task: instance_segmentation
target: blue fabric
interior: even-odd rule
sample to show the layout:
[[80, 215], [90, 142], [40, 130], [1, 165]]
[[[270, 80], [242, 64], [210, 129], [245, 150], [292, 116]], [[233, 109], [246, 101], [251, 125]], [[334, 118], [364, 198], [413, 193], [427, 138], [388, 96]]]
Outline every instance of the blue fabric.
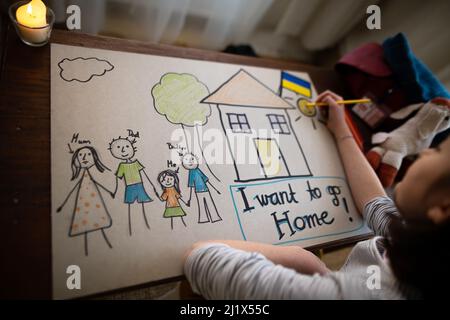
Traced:
[[189, 171], [188, 184], [189, 187], [193, 187], [195, 188], [195, 192], [199, 193], [200, 192], [205, 192], [209, 191], [209, 190], [207, 186], [208, 177], [198, 168], [194, 168], [196, 169], [190, 169]]
[[133, 203], [137, 200], [140, 203], [147, 202], [151, 202], [152, 200], [148, 195], [145, 190], [142, 182], [126, 186], [125, 193], [125, 197], [124, 202], [129, 204]]
[[384, 52], [384, 56], [400, 85], [405, 91], [410, 103], [414, 103], [425, 102], [437, 97], [450, 98], [450, 94], [447, 90], [427, 67], [427, 66], [416, 57], [412, 51], [404, 34], [400, 33], [395, 36], [387, 39], [382, 44]]

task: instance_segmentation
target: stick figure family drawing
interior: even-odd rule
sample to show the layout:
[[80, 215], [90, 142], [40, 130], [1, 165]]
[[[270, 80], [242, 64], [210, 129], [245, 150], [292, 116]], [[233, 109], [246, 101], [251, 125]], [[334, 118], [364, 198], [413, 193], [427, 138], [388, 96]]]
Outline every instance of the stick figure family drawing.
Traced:
[[88, 233], [100, 232], [109, 248], [113, 248], [104, 229], [112, 227], [112, 219], [104, 199], [105, 195], [114, 199], [118, 191], [119, 179], [123, 181], [125, 188], [123, 199], [128, 208], [127, 214], [128, 220], [128, 233], [132, 237], [132, 221], [131, 206], [135, 204], [141, 207], [144, 221], [147, 228], [151, 229], [145, 209], [145, 204], [154, 201], [144, 187], [144, 178], [152, 185], [154, 196], [166, 205], [162, 218], [170, 219], [171, 231], [174, 226], [174, 219], [179, 218], [184, 226], [187, 227], [184, 218], [187, 214], [184, 207], [190, 207], [193, 192], [195, 196], [198, 210], [198, 224], [213, 223], [223, 220], [221, 219], [209, 187], [211, 187], [217, 194], [221, 194], [199, 167], [199, 161], [196, 155], [189, 153], [182, 155], [181, 161], [184, 169], [188, 171], [188, 186], [190, 190], [189, 197], [187, 201], [181, 195], [179, 174], [178, 170], [166, 169], [158, 174], [157, 179], [161, 192], [157, 188], [147, 173], [144, 166], [136, 157], [136, 139], [128, 137], [124, 138], [120, 137], [112, 140], [109, 144], [108, 150], [114, 158], [120, 160], [115, 175], [115, 184], [114, 189], [110, 190], [95, 180], [91, 170], [96, 170], [100, 173], [111, 170], [102, 163], [96, 149], [90, 145], [83, 145], [74, 151], [71, 160], [72, 175], [71, 179], [75, 184], [62, 203], [57, 209], [59, 213], [75, 193], [75, 197], [68, 237], [83, 236], [85, 255], [88, 256]]

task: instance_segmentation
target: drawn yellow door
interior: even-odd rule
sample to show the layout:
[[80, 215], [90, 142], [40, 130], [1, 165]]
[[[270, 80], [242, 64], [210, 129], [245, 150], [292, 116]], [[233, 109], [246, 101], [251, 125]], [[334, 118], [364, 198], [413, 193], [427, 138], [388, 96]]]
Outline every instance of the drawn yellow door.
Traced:
[[287, 167], [285, 161], [284, 157], [279, 148], [277, 141], [273, 139], [269, 139], [255, 138], [254, 141], [257, 151], [258, 157], [263, 173], [266, 178], [280, 176], [289, 176], [289, 172]]

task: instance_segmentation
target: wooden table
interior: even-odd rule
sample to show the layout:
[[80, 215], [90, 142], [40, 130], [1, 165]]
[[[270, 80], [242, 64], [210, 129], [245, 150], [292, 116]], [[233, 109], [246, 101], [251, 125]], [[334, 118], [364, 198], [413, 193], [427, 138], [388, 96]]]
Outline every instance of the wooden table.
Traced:
[[[1, 16], [0, 27], [1, 68], [0, 79], [0, 165], [2, 178], [0, 208], [0, 225], [2, 229], [0, 245], [0, 298], [51, 298], [51, 254], [50, 175], [50, 45], [34, 48], [24, 45], [17, 36], [14, 29], [5, 16]], [[329, 89], [340, 91], [337, 75], [331, 69], [323, 69], [292, 62], [232, 55], [208, 51], [86, 35], [57, 30], [53, 30], [51, 42], [115, 50], [152, 54], [275, 68], [305, 71], [309, 73], [318, 91]]]

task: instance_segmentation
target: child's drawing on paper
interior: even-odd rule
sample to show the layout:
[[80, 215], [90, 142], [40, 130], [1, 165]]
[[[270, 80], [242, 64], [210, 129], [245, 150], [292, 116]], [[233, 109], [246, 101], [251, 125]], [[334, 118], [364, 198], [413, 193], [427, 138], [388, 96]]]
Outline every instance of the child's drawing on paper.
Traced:
[[[308, 74], [301, 72], [151, 55], [139, 53], [52, 44], [50, 69], [51, 81], [51, 111], [52, 249], [53, 297], [58, 298], [73, 298], [180, 276], [183, 270], [183, 252], [196, 241], [221, 237], [283, 245], [314, 246], [368, 233], [353, 201], [333, 138], [320, 123], [321, 108], [298, 108], [299, 99], [313, 100], [316, 92]], [[67, 268], [71, 265], [79, 265], [82, 273], [82, 290], [71, 290], [67, 286]], [[64, 152], [69, 144], [70, 155]]]
[[190, 142], [186, 133], [186, 127], [194, 127], [196, 134], [199, 147], [208, 170], [217, 181], [221, 181], [211, 169], [204, 155], [198, 127], [206, 124], [211, 113], [211, 108], [209, 104], [201, 103], [202, 99], [209, 94], [208, 88], [194, 76], [189, 74], [165, 73], [158, 83], [151, 90], [154, 106], [158, 113], [165, 116], [170, 123], [181, 125], [184, 133], [187, 150], [192, 150], [193, 144], [189, 145]]
[[112, 140], [109, 146], [109, 150], [114, 158], [125, 161], [120, 163], [115, 174], [116, 176], [116, 184], [114, 194], [116, 194], [118, 186], [118, 179], [124, 179], [125, 187], [124, 201], [128, 206], [128, 215], [129, 235], [132, 236], [131, 209], [131, 205], [137, 201], [137, 202], [141, 204], [143, 217], [147, 228], [151, 229], [145, 212], [145, 203], [153, 201], [145, 190], [141, 173], [142, 172], [152, 186], [157, 197], [158, 195], [154, 185], [145, 171], [145, 167], [136, 159], [133, 159], [137, 150], [134, 145], [136, 141], [135, 138], [130, 139], [120, 137]]
[[186, 224], [183, 218], [186, 214], [178, 201], [182, 201], [185, 205], [189, 205], [182, 199], [181, 192], [179, 186], [179, 178], [177, 172], [169, 169], [161, 172], [158, 176], [158, 181], [162, 187], [163, 191], [159, 199], [166, 202], [166, 205], [163, 217], [171, 219], [171, 228], [173, 231], [173, 222], [174, 218], [180, 218], [184, 226], [186, 227]]
[[205, 223], [209, 222], [214, 223], [222, 220], [218, 212], [216, 205], [209, 189], [208, 184], [220, 195], [220, 193], [211, 183], [206, 175], [199, 168], [198, 158], [191, 153], [186, 153], [182, 159], [182, 165], [189, 172], [188, 177], [188, 185], [190, 189], [190, 196], [188, 202], [190, 204], [192, 197], [192, 191], [194, 191], [197, 202], [198, 210], [198, 223]]
[[57, 213], [61, 211], [73, 193], [75, 192], [75, 202], [69, 232], [69, 237], [84, 236], [85, 255], [88, 256], [88, 233], [99, 231], [101, 232], [108, 246], [112, 248], [104, 230], [112, 226], [112, 220], [100, 191], [101, 188], [113, 197], [113, 192], [108, 189], [94, 179], [89, 170], [94, 166], [100, 172], [104, 172], [105, 169], [110, 170], [101, 162], [96, 150], [90, 146], [85, 146], [76, 150], [73, 154], [71, 164], [72, 172], [72, 176], [71, 180], [78, 180], [61, 205], [57, 210]]
[[[230, 149], [236, 174], [236, 182], [244, 182], [291, 177], [298, 177], [313, 176], [299, 140], [292, 125], [288, 110], [295, 108], [267, 86], [245, 70], [241, 69], [227, 80], [213, 92], [202, 100], [202, 103], [214, 104], [219, 112], [221, 124]], [[241, 160], [244, 155], [258, 160], [253, 164], [249, 165], [247, 161]], [[252, 141], [251, 145], [247, 148], [247, 142], [245, 138]]]

